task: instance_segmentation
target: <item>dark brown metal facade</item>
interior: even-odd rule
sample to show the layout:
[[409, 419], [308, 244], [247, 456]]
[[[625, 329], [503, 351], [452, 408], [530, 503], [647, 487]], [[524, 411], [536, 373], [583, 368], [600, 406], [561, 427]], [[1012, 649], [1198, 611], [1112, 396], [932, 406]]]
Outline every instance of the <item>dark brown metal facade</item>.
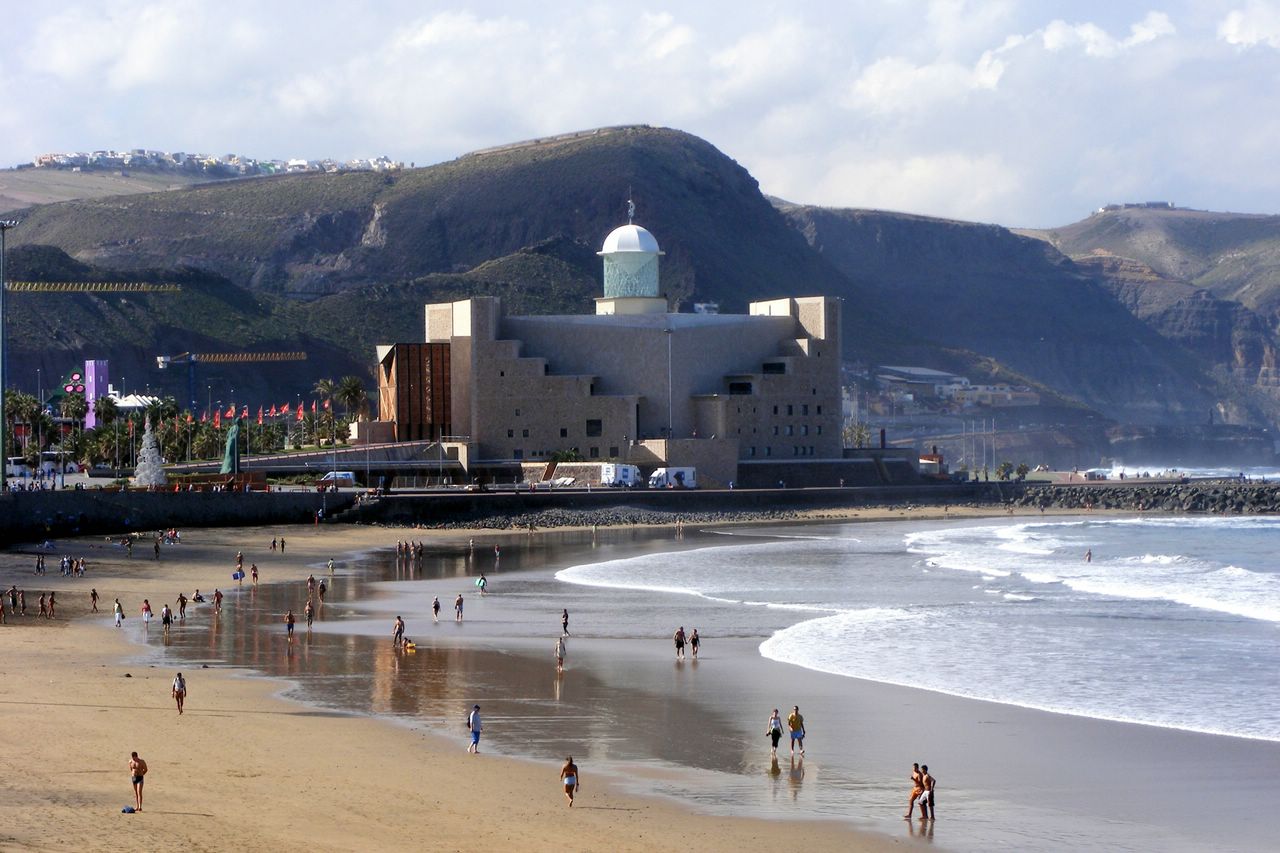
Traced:
[[438, 440], [452, 433], [450, 365], [450, 345], [446, 343], [410, 343], [394, 345], [379, 366], [379, 420], [396, 422], [396, 441]]

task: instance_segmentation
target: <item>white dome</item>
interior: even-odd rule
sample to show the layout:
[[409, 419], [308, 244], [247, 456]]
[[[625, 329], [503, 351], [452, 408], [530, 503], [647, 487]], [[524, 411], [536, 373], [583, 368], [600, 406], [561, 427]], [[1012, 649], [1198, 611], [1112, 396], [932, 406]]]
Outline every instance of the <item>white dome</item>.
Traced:
[[644, 228], [633, 224], [629, 224], [617, 228], [608, 235], [604, 242], [602, 249], [598, 254], [607, 255], [618, 253], [629, 253], [662, 254], [656, 240], [651, 233]]

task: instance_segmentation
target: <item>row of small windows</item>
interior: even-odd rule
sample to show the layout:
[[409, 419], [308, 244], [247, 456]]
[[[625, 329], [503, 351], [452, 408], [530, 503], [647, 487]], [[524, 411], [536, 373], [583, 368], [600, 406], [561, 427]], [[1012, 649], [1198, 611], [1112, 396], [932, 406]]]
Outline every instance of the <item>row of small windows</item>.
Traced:
[[[588, 419], [585, 423], [585, 435], [588, 437], [598, 437], [602, 435], [603, 429], [602, 420], [598, 419]], [[568, 428], [562, 427], [558, 429], [560, 438], [568, 438]], [[507, 431], [507, 438], [515, 438], [515, 429], [510, 427]], [[521, 437], [527, 438], [531, 435], [529, 429], [525, 428], [521, 430]], [[516, 410], [516, 415], [519, 416], [519, 410]]]
[[[772, 427], [772, 434], [776, 436], [784, 434], [788, 436], [796, 435], [795, 426], [790, 424], [785, 426], [785, 432], [780, 432], [783, 428], [776, 425]], [[806, 424], [802, 424], [799, 428], [799, 435], [805, 436], [809, 435], [810, 426]], [[823, 425], [817, 425], [813, 428], [816, 435], [823, 435]], [[740, 427], [735, 430], [738, 435], [742, 435], [742, 430]], [[758, 432], [757, 428], [753, 427], [751, 431], [754, 435]]]
[[[792, 447], [793, 452], [793, 456], [814, 456], [816, 452], [815, 446], [805, 446], [797, 445]], [[756, 445], [748, 447], [748, 456], [755, 458], [758, 454]], [[765, 446], [763, 454], [766, 457], [772, 457], [773, 446]]]
[[[538, 450], [529, 452], [529, 458], [549, 458], [559, 451]], [[596, 459], [601, 458], [600, 448], [597, 446], [588, 447], [588, 452], [587, 457], [591, 459]], [[523, 448], [517, 448], [512, 451], [512, 459], [521, 459], [525, 458], [525, 452]], [[611, 459], [619, 457], [619, 447], [615, 446], [610, 446], [608, 455]]]

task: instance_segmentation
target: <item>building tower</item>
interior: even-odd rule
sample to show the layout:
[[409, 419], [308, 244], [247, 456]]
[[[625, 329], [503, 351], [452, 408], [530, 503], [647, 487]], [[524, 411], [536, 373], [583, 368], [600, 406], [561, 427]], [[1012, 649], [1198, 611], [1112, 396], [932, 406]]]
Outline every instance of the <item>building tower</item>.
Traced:
[[667, 313], [668, 305], [659, 288], [659, 257], [664, 254], [652, 234], [644, 228], [634, 224], [635, 204], [628, 201], [628, 224], [617, 228], [608, 235], [598, 255], [603, 258], [604, 274], [604, 297], [596, 299], [598, 315]]

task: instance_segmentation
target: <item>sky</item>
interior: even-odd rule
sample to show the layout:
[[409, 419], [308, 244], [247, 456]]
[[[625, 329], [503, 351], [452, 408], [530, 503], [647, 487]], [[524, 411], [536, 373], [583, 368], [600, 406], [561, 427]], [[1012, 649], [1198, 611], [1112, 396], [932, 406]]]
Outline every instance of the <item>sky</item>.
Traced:
[[0, 165], [17, 165], [45, 152], [139, 148], [284, 159], [386, 156], [423, 166], [491, 145], [599, 126], [638, 123], [678, 128], [706, 139], [750, 170], [766, 193], [802, 203], [897, 210], [1015, 226], [1044, 227], [1071, 223], [1109, 202], [1167, 200], [1186, 207], [1280, 214], [1280, 0], [1156, 0], [1151, 3], [1035, 0], [831, 0], [827, 2], [500, 2], [225, 0], [68, 0], [56, 4], [6, 3], [0, 18]]

